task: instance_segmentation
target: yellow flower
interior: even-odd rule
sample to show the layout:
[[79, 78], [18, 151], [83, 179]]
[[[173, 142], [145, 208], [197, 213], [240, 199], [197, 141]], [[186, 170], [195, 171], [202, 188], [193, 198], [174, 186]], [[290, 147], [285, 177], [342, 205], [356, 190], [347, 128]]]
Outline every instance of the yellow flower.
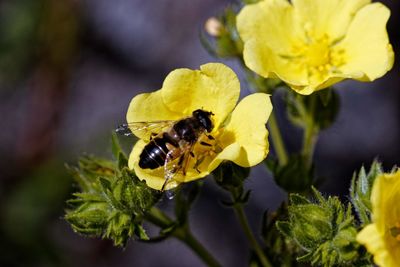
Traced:
[[400, 170], [393, 174], [384, 174], [377, 177], [374, 183], [371, 196], [373, 219], [373, 223], [367, 226], [358, 234], [357, 239], [358, 242], [366, 246], [368, 251], [374, 255], [374, 260], [376, 264], [382, 267], [396, 267], [400, 266]]
[[[215, 140], [204, 139], [213, 143], [211, 147], [195, 144], [193, 153], [195, 157], [190, 157], [186, 174], [178, 171], [173, 177], [173, 182], [167, 184], [166, 189], [172, 188], [183, 182], [187, 182], [204, 177], [214, 170], [225, 159], [244, 167], [254, 166], [262, 161], [267, 155], [269, 148], [267, 137], [268, 133], [265, 125], [272, 110], [272, 106], [268, 95], [260, 93], [250, 95], [246, 97], [235, 107], [240, 93], [240, 83], [235, 73], [225, 65], [217, 63], [210, 63], [201, 66], [200, 70], [178, 69], [170, 73], [166, 78], [161, 89], [152, 93], [140, 94], [133, 98], [128, 109], [127, 116], [127, 122], [171, 120], [178, 120], [192, 115], [193, 110], [201, 109], [214, 113], [211, 117], [214, 127], [210, 134]], [[141, 138], [135, 145], [129, 157], [129, 167], [135, 170], [136, 174], [141, 180], [145, 180], [148, 186], [160, 190], [164, 184], [165, 180], [163, 167], [152, 169], [143, 169], [138, 166], [139, 156], [148, 142], [140, 132], [132, 129], [134, 134]]]
[[299, 93], [307, 95], [313, 92], [330, 86], [344, 79], [350, 78], [362, 81], [371, 81], [382, 76], [393, 67], [394, 53], [387, 36], [386, 25], [390, 15], [390, 10], [380, 3], [370, 3], [370, 0], [294, 0], [290, 3], [286, 0], [265, 0], [254, 4], [245, 6], [237, 16], [237, 26], [240, 36], [244, 42], [244, 48], [243, 55], [246, 66], [263, 77], [278, 77]]

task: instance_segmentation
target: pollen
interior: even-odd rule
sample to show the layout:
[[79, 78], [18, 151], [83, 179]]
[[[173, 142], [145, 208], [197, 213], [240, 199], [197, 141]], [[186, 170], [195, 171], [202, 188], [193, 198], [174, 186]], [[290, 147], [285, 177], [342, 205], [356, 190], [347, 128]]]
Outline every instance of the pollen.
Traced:
[[300, 68], [307, 71], [309, 80], [314, 81], [318, 81], [323, 80], [330, 75], [337, 73], [340, 66], [345, 65], [345, 50], [337, 48], [338, 41], [336, 42], [326, 34], [318, 37], [306, 30], [305, 38], [304, 38], [293, 43], [290, 55], [283, 56], [297, 63]]

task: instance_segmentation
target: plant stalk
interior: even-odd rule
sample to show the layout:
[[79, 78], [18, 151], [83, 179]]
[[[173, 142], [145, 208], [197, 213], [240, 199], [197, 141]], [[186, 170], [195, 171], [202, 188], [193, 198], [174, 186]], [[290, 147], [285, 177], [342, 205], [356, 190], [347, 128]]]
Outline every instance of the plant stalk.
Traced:
[[319, 130], [317, 126], [314, 121], [314, 114], [316, 107], [316, 102], [315, 98], [311, 98], [310, 108], [310, 112], [304, 114], [305, 128], [304, 127], [303, 141], [302, 154], [306, 159], [307, 163], [310, 168], [311, 165], [313, 160], [313, 156]]
[[180, 228], [172, 234], [176, 237], [176, 238], [180, 240], [193, 250], [203, 261], [205, 263], [209, 266], [212, 267], [220, 267], [221, 265], [194, 236], [188, 228]]
[[235, 203], [233, 207], [241, 226], [251, 246], [257, 255], [263, 267], [272, 267], [272, 265], [264, 253], [258, 242], [255, 237], [249, 225], [247, 218], [243, 209], [242, 203]]
[[286, 150], [281, 134], [276, 117], [274, 110], [272, 110], [268, 123], [271, 137], [271, 140], [277, 156], [278, 160], [280, 166], [284, 166], [288, 163], [288, 158]]
[[[203, 261], [207, 266], [212, 267], [220, 267], [221, 265], [193, 235], [190, 230], [189, 226], [186, 223], [185, 225], [178, 227], [173, 231], [172, 236], [173, 236], [184, 243], [194, 251]], [[165, 228], [169, 227], [174, 224], [174, 221], [171, 219], [164, 213], [159, 209], [153, 206], [150, 211], [146, 215], [146, 220], [160, 227], [161, 228]]]

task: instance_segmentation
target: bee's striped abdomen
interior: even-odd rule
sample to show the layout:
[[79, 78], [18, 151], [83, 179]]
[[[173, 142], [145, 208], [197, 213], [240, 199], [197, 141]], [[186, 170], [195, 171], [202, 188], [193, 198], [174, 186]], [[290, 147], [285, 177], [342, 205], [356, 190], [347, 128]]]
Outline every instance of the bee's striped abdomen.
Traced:
[[171, 143], [169, 139], [169, 137], [168, 139], [165, 133], [162, 137], [156, 137], [145, 146], [141, 154], [140, 155], [139, 163], [139, 167], [143, 169], [155, 169], [160, 167], [164, 165], [166, 157], [168, 152], [167, 143]]

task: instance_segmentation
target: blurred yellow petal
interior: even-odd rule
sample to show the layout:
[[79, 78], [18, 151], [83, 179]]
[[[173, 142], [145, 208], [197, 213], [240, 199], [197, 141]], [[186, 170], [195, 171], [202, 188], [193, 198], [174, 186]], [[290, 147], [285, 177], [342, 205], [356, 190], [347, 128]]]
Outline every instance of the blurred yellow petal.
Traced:
[[343, 48], [346, 52], [346, 63], [339, 69], [345, 73], [353, 74], [354, 78], [363, 81], [372, 81], [382, 76], [393, 67], [394, 59], [394, 55], [392, 47], [389, 42], [388, 36], [386, 30], [386, 24], [390, 15], [390, 9], [379, 3], [375, 3], [366, 6], [357, 13], [349, 28], [347, 35], [343, 41], [339, 46]]
[[211, 111], [215, 114], [213, 118], [216, 129], [222, 123], [235, 106], [239, 97], [240, 91], [240, 83], [235, 73], [228, 67], [223, 64], [217, 63], [210, 63], [201, 66], [200, 70], [178, 69], [172, 72], [167, 76], [161, 89], [163, 100], [171, 111], [184, 114], [189, 115], [196, 109], [203, 109], [207, 111]]
[[279, 78], [300, 94], [308, 95], [315, 91], [323, 89], [343, 80], [349, 78], [357, 79], [363, 81], [371, 81], [383, 75], [392, 67], [394, 58], [393, 51], [388, 39], [385, 27], [389, 14], [388, 9], [379, 3], [371, 4], [369, 0], [294, 0], [290, 2], [285, 0], [264, 0], [253, 4], [245, 6], [238, 15], [237, 20], [238, 32], [244, 43], [243, 58], [247, 67], [263, 77]]
[[400, 260], [400, 208], [398, 204], [400, 203], [400, 171], [395, 172], [397, 173], [379, 175], [374, 182], [371, 195], [372, 213], [373, 224], [367, 226], [357, 235], [357, 241], [366, 246], [367, 250], [374, 256], [374, 262], [380, 266], [391, 267], [397, 267]]
[[375, 224], [371, 224], [362, 229], [357, 236], [357, 241], [365, 246], [370, 253], [374, 255], [374, 262], [379, 265], [382, 266], [389, 266], [387, 261], [388, 253], [386, 250], [386, 247], [383, 239], [382, 236], [377, 229]]
[[223, 130], [223, 132], [219, 139], [224, 149], [211, 164], [212, 169], [215, 164], [222, 160], [229, 160], [243, 167], [248, 167], [256, 165], [266, 158], [269, 151], [268, 138], [268, 132], [266, 128], [266, 123], [272, 110], [272, 104], [268, 95], [261, 93], [257, 93], [245, 97], [238, 105], [233, 112], [228, 124]]
[[370, 0], [293, 0], [292, 2], [298, 16], [301, 24], [307, 32], [311, 32], [315, 35], [320, 36], [326, 34], [334, 40], [336, 40], [342, 37], [346, 34], [349, 25], [355, 13], [361, 8], [371, 2]]
[[268, 1], [262, 1], [255, 4], [246, 5], [237, 16], [237, 26], [239, 34], [245, 43], [248, 41], [256, 41], [264, 44], [277, 53], [287, 53], [291, 47], [291, 43], [297, 34], [299, 34], [298, 27], [293, 15], [293, 7], [285, 0], [270, 0]]

